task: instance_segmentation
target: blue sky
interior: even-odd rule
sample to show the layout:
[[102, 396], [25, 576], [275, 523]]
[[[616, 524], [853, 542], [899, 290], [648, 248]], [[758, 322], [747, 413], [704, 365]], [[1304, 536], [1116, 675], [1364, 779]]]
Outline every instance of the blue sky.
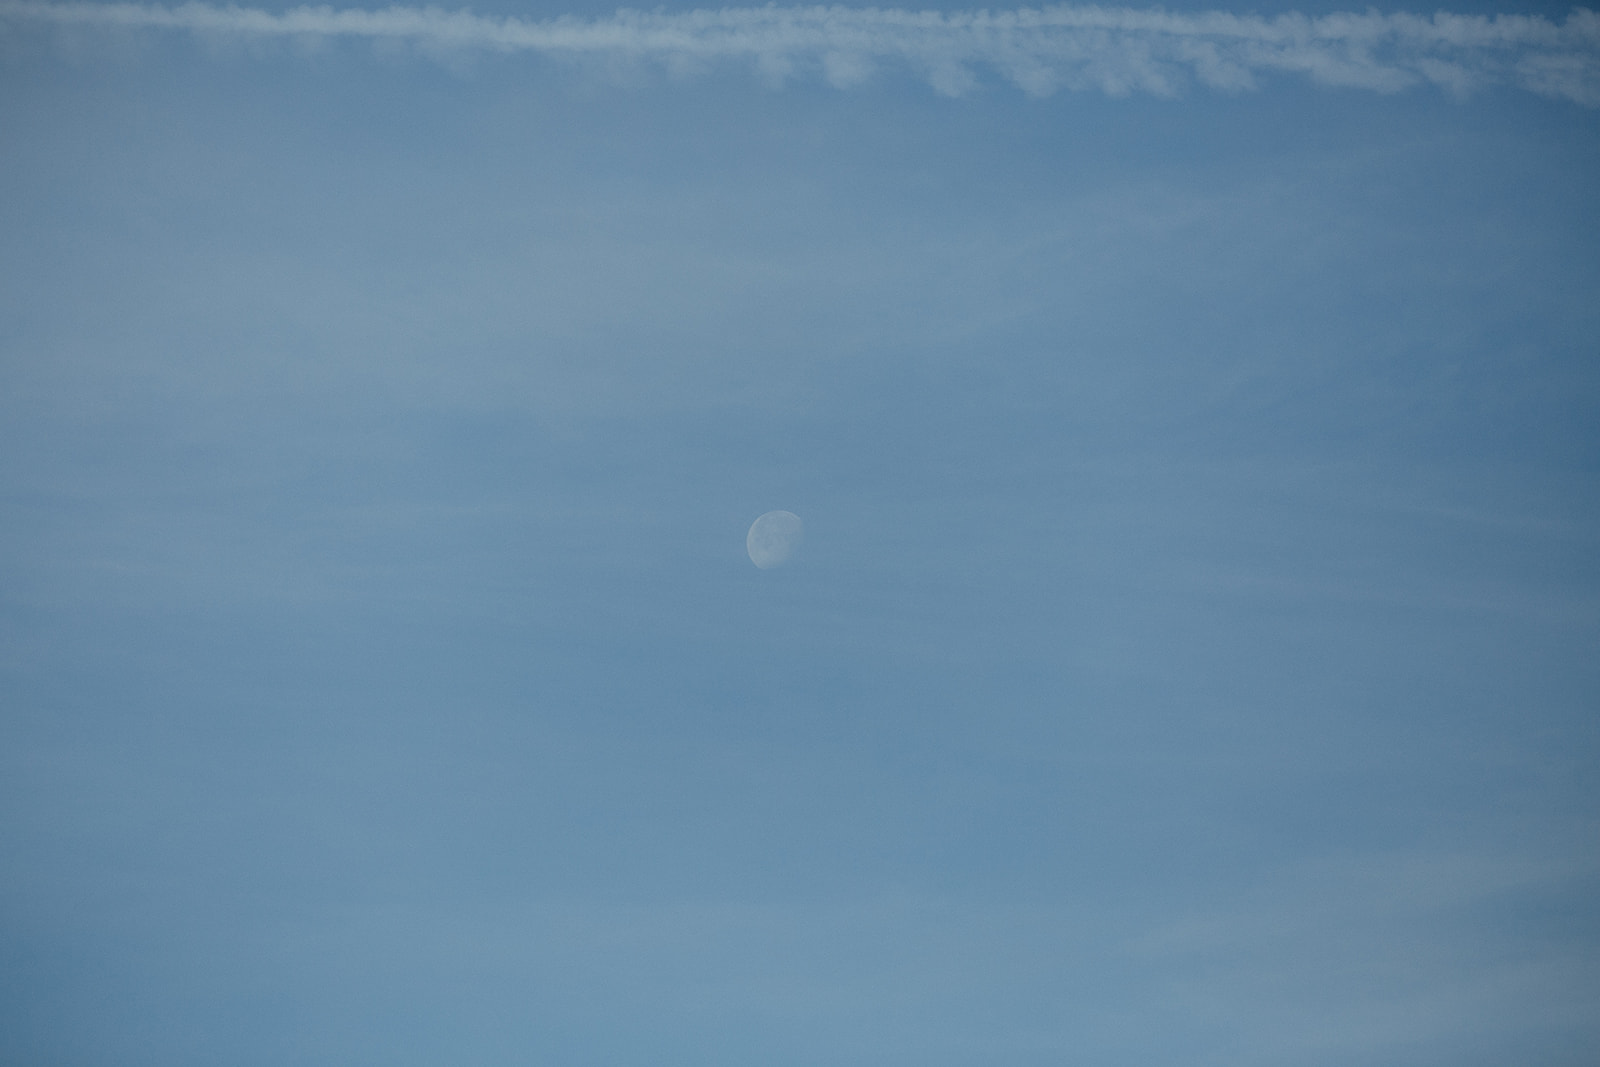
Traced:
[[[1462, 20], [1279, 5], [1232, 12], [1055, 9], [1048, 25], [797, 9], [615, 19], [606, 7], [482, 5], [474, 22], [214, 8], [0, 6], [0, 1001], [0, 1061], [22, 1064], [1372, 1065], [1587, 1064], [1596, 1044], [1600, 705], [1600, 30], [1588, 13], [1459, 5]], [[805, 518], [806, 546], [789, 566], [762, 572], [744, 554], [750, 521], [776, 508]]]

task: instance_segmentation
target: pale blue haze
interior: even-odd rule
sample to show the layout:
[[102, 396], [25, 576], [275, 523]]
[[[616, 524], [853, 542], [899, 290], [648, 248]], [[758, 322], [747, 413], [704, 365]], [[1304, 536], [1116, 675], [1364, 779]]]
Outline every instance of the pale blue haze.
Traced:
[[[0, 1063], [42, 1067], [410, 1065], [1580, 1067], [1600, 1048], [1600, 117], [1581, 97], [1598, 66], [1545, 93], [1499, 68], [1461, 95], [1428, 83], [1386, 93], [1263, 69], [1233, 92], [1180, 76], [1171, 95], [1065, 87], [1037, 97], [978, 62], [967, 87], [881, 60], [857, 83], [809, 52], [782, 78], [753, 61], [642, 59], [52, 22], [0, 13]], [[781, 508], [804, 518], [805, 548], [787, 567], [758, 571], [744, 551], [751, 520]], [[606, 17], [608, 8], [498, 5], [480, 14]]]

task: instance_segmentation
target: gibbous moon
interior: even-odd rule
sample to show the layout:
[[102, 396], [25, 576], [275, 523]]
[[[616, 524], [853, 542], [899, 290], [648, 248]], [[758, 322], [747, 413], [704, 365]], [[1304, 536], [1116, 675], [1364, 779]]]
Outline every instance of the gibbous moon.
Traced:
[[765, 513], [755, 520], [747, 535], [747, 551], [751, 560], [757, 567], [765, 570], [780, 566], [789, 560], [798, 549], [803, 539], [803, 522], [798, 516], [788, 511], [778, 510]]

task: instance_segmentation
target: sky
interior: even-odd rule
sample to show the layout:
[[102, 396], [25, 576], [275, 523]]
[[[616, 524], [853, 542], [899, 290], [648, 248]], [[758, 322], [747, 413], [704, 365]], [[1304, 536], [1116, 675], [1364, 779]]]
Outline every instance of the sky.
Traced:
[[[818, 1067], [1583, 1066], [1600, 1039], [1600, 15], [1559, 6], [1086, 8], [613, 8], [513, 0], [455, 9], [4, 2], [0, 4], [0, 1062], [34, 1067], [509, 1064]], [[806, 541], [785, 565], [759, 569], [745, 552], [750, 523], [774, 509], [802, 517]]]

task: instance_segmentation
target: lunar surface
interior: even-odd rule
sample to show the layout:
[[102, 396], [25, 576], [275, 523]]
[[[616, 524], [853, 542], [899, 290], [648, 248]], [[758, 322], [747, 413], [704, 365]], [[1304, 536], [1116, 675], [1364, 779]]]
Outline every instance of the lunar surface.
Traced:
[[765, 570], [780, 566], [789, 561], [798, 549], [803, 539], [803, 521], [796, 515], [788, 511], [778, 510], [765, 513], [755, 520], [747, 535], [747, 550], [750, 558], [757, 567]]

